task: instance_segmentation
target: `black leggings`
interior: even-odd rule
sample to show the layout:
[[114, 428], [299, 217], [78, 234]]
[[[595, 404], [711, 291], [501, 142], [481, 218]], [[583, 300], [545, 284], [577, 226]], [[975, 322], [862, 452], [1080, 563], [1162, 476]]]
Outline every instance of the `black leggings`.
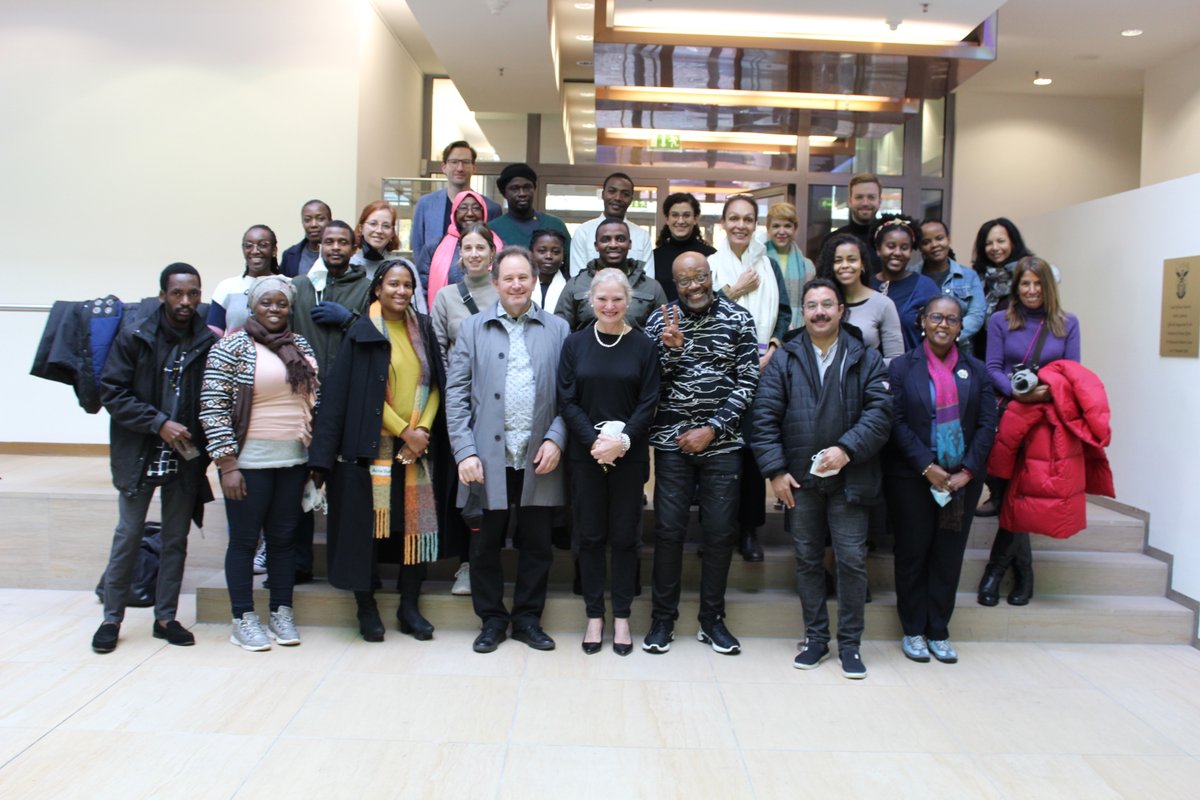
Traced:
[[253, 591], [253, 559], [261, 531], [265, 540], [271, 612], [292, 604], [295, 570], [294, 537], [301, 511], [301, 500], [308, 471], [304, 465], [272, 469], [246, 469], [241, 471], [246, 485], [246, 497], [241, 500], [224, 499], [230, 536], [225, 559], [225, 573], [234, 618], [240, 618], [245, 612], [254, 612]]

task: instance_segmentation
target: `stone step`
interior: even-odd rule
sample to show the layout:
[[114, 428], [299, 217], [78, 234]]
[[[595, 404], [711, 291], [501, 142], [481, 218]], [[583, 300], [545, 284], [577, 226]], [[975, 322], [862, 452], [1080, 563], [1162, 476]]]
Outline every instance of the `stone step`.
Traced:
[[[1035, 555], [1036, 590], [1048, 594], [1165, 596], [1168, 571], [1166, 563], [1139, 553], [1045, 551]], [[728, 582], [729, 588], [745, 591], [759, 591], [767, 589], [791, 590], [794, 585], [795, 563], [792, 547], [773, 545], [764, 548], [764, 562], [748, 564], [736, 552], [731, 562]], [[872, 591], [895, 591], [892, 553], [876, 552], [869, 555], [867, 565]], [[988, 549], [966, 550], [959, 591], [972, 592], [978, 586], [988, 559]], [[552, 587], [570, 589], [574, 577], [574, 558], [568, 551], [555, 550], [549, 581]], [[701, 563], [694, 545], [686, 545], [682, 579], [684, 586], [699, 586]], [[451, 582], [458, 565], [452, 558], [429, 565], [427, 578], [432, 582]], [[643, 579], [647, 584], [652, 573], [653, 551], [649, 546], [643, 548], [640, 558]], [[511, 548], [502, 552], [505, 575], [515, 575], [518, 552]], [[393, 586], [398, 567], [394, 565], [381, 565], [380, 572], [387, 586]], [[317, 565], [323, 564], [323, 543], [317, 542]], [[1011, 572], [1004, 585], [1006, 591], [1012, 580]]]
[[[1190, 610], [1163, 597], [1038, 595], [1030, 605], [1019, 608], [1002, 603], [993, 609], [977, 605], [973, 593], [959, 593], [951, 631], [955, 640], [1154, 643], [1186, 643], [1191, 640], [1193, 615]], [[745, 591], [731, 590], [727, 593], [727, 623], [735, 635], [800, 638], [802, 630], [800, 602], [793, 593], [782, 590]], [[319, 582], [298, 587], [294, 598], [298, 626], [325, 625], [356, 626], [354, 596]], [[437, 627], [450, 630], [476, 630], [479, 624], [469, 598], [450, 596], [447, 583], [429, 582], [421, 601], [422, 613]], [[550, 592], [542, 620], [545, 629], [567, 640], [582, 634], [584, 613], [582, 599], [557, 588]], [[865, 639], [897, 639], [901, 636], [893, 592], [878, 592], [866, 611]], [[228, 597], [222, 581], [215, 578], [197, 590], [197, 620], [203, 622], [224, 622], [230, 618]], [[683, 638], [695, 635], [698, 601], [695, 591], [688, 591], [681, 601], [677, 635]], [[644, 594], [634, 602], [631, 624], [637, 636], [643, 635], [649, 624], [650, 599]], [[379, 592], [378, 597], [382, 616], [389, 622], [390, 636], [399, 636], [392, 621], [399, 597], [393, 592]], [[266, 590], [255, 590], [255, 604], [264, 615], [268, 601]], [[836, 601], [830, 599], [830, 611], [836, 627]]]

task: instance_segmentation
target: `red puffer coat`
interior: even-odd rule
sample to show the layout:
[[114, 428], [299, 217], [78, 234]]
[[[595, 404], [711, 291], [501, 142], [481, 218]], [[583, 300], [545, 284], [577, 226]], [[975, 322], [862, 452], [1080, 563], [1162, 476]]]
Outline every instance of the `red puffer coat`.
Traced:
[[1015, 531], [1026, 531], [1064, 539], [1086, 528], [1086, 493], [1114, 497], [1112, 473], [1104, 449], [1111, 442], [1110, 410], [1104, 386], [1095, 374], [1075, 361], [1059, 360], [1042, 367], [1037, 377], [1050, 388], [1052, 402], [1032, 404], [1010, 403], [1004, 412], [988, 463], [988, 473], [1010, 480], [999, 519], [1000, 526]]

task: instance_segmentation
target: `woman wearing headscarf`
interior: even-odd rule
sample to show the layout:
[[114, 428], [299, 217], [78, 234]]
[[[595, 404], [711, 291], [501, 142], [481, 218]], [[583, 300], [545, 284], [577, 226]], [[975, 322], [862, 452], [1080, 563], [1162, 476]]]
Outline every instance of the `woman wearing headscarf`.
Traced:
[[[420, 254], [416, 254], [416, 266], [421, 284], [426, 287], [428, 307], [432, 308], [437, 294], [443, 287], [455, 283], [462, 278], [462, 271], [459, 266], [461, 238], [468, 225], [475, 223], [488, 223], [488, 213], [483, 196], [471, 190], [464, 190], [455, 196], [451, 205], [451, 220], [446, 233], [438, 243], [426, 243]], [[495, 234], [491, 233], [494, 250], [498, 252], [503, 246], [503, 241]]]
[[309, 457], [310, 467], [321, 476], [329, 475], [329, 580], [335, 587], [355, 592], [360, 633], [367, 642], [383, 641], [384, 629], [375, 596], [377, 562], [400, 562], [398, 622], [400, 631], [421, 640], [431, 639], [434, 628], [419, 612], [418, 602], [426, 564], [442, 555], [441, 531], [447, 500], [443, 469], [448, 460], [443, 406], [444, 372], [431, 320], [415, 310], [416, 269], [407, 258], [384, 262], [377, 271], [370, 288], [371, 306], [348, 330], [323, 391], [324, 402]]
[[[268, 635], [283, 646], [301, 643], [294, 624], [292, 595], [295, 575], [293, 538], [301, 510], [301, 499], [308, 472], [305, 466], [318, 384], [315, 355], [306, 340], [290, 331], [288, 322], [294, 291], [289, 280], [278, 275], [258, 279], [247, 292], [251, 313], [242, 330], [224, 337], [209, 353], [202, 389], [200, 421], [206, 433], [208, 453], [218, 467], [230, 530], [224, 566], [234, 619], [230, 642], [251, 651], [270, 649]], [[254, 610], [252, 564], [260, 531], [267, 542], [266, 564], [270, 590], [270, 611], [267, 633]]]

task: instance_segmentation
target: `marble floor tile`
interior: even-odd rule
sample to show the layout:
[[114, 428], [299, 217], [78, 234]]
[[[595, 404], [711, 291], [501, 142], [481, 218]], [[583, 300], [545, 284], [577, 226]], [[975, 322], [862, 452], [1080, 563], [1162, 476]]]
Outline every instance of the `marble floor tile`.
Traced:
[[332, 739], [374, 739], [407, 741], [497, 743], [507, 739], [517, 701], [519, 680], [515, 678], [471, 677], [432, 675], [395, 675], [371, 673], [332, 672], [327, 675], [287, 728], [286, 735]]
[[1090, 800], [1117, 800], [1125, 796], [1113, 789], [1082, 755], [1029, 753], [982, 755], [977, 757], [980, 774], [1000, 790], [1006, 797], [1024, 800], [1076, 800], [1081, 797]]
[[[742, 685], [754, 683], [794, 683], [798, 685], [842, 685], [847, 682], [840, 672], [836, 645], [832, 645], [829, 659], [815, 670], [797, 670], [792, 663], [799, 650], [799, 643], [793, 639], [769, 638], [754, 638], [745, 643], [741, 654], [736, 657], [716, 657], [711, 660], [713, 671], [718, 682]], [[867, 682], [871, 685], [905, 686], [905, 682], [898, 672], [894, 661], [880, 642], [863, 642], [861, 649], [862, 660], [869, 667]]]
[[665, 800], [671, 798], [719, 798], [731, 800], [754, 797], [738, 751], [721, 749], [690, 750], [622, 747], [568, 747], [541, 745], [511, 745], [508, 751], [499, 797], [514, 800], [533, 798], [571, 798], [575, 800], [610, 800], [614, 798], [644, 798], [648, 800]]
[[48, 729], [62, 722], [115, 685], [127, 675], [129, 667], [115, 665], [18, 662], [0, 662], [0, 727], [37, 727]]
[[1200, 696], [1194, 688], [1187, 692], [1172, 688], [1159, 688], [1151, 685], [1117, 687], [1105, 689], [1106, 694], [1118, 702], [1128, 711], [1168, 739], [1189, 755], [1200, 756]]
[[1164, 654], [1200, 672], [1200, 651], [1196, 648], [1186, 645], [1146, 645], [1148, 649]]
[[50, 727], [0, 727], [0, 770], [8, 762], [49, 732]]
[[1151, 686], [1183, 692], [1195, 691], [1198, 671], [1185, 660], [1171, 655], [1168, 648], [1150, 645], [1076, 644], [1058, 644], [1044, 643], [1037, 646], [1097, 687], [1114, 686]]
[[1179, 756], [1084, 756], [1086, 761], [1111, 789], [1126, 798], [1152, 798], [1156, 800], [1194, 800], [1200, 786], [1200, 761], [1194, 758]]
[[574, 680], [524, 680], [511, 738], [513, 743], [573, 745], [601, 747], [614, 746], [730, 749], [735, 746], [724, 705], [715, 684], [650, 681], [593, 681], [578, 679]]
[[961, 754], [830, 752], [795, 752], [756, 750], [746, 752], [745, 761], [758, 800], [794, 800], [798, 797], [847, 797], [859, 800], [907, 800], [926, 800], [933, 797], [985, 800], [1004, 797], [980, 772], [974, 757]]
[[500, 778], [505, 748], [500, 744], [441, 743], [358, 740], [338, 740], [283, 737], [274, 744], [234, 797], [239, 798], [352, 798], [359, 800], [378, 798], [474, 798], [494, 796]]
[[129, 609], [122, 624], [116, 650], [107, 654], [95, 654], [91, 648], [92, 638], [102, 621], [102, 615], [97, 605], [93, 614], [42, 614], [6, 631], [3, 658], [7, 661], [24, 661], [48, 663], [81, 663], [131, 667], [143, 661], [155, 652], [168, 646], [165, 641], [153, 637], [151, 628], [154, 622], [152, 609]]
[[1060, 661], [1052, 657], [1036, 644], [997, 642], [954, 642], [959, 655], [959, 662], [951, 665], [942, 664], [932, 660], [928, 663], [913, 662], [904, 657], [898, 642], [885, 648], [906, 683], [914, 688], [945, 689], [967, 689], [986, 686], [1021, 689], [1027, 686], [1071, 688], [1090, 688], [1092, 684]]
[[[215, 667], [147, 664], [138, 668], [67, 721], [63, 726], [71, 729], [195, 733], [223, 733], [245, 735], [277, 735], [306, 702], [321, 678], [321, 673], [257, 667], [242, 669]], [[280, 654], [269, 652], [244, 654], [269, 659]]]
[[471, 650], [476, 631], [437, 630], [431, 641], [419, 641], [396, 630], [394, 621], [389, 627], [382, 644], [363, 641], [357, 630], [341, 629], [348, 642], [333, 670], [337, 672], [495, 677], [515, 678], [522, 674], [527, 660], [553, 658], [555, 653], [533, 652], [522, 643], [506, 641], [492, 654], [476, 654]]
[[1099, 690], [1030, 687], [1003, 692], [990, 688], [955, 690], [920, 690], [927, 713], [936, 715], [955, 740], [957, 750], [974, 753], [1176, 755], [1181, 751], [1174, 743]]
[[582, 633], [559, 637], [557, 650], [547, 654], [531, 654], [526, 664], [525, 677], [533, 680], [551, 679], [620, 680], [686, 682], [709, 682], [713, 680], [715, 663], [728, 660], [741, 661], [745, 659], [745, 653], [737, 656], [723, 656], [715, 653], [709, 646], [701, 644], [692, 637], [679, 637], [666, 654], [648, 654], [641, 649], [642, 637], [634, 635], [634, 651], [626, 657], [617, 656], [611, 649], [612, 636], [610, 628], [606, 633], [603, 647], [600, 652], [589, 656], [581, 650]]
[[318, 671], [323, 672], [337, 663], [350, 641], [349, 633], [336, 628], [297, 625], [301, 640], [301, 645], [284, 647], [274, 644], [269, 651], [250, 652], [230, 643], [232, 624], [203, 623], [194, 625], [191, 629], [196, 638], [196, 645], [189, 647], [162, 647], [150, 656], [147, 663], [157, 666], [188, 667], [215, 667], [236, 670], [252, 669]]
[[919, 751], [935, 753], [954, 752], [960, 749], [941, 723], [929, 711], [920, 695], [908, 687], [869, 685], [869, 676], [865, 682], [841, 680], [841, 685], [765, 684], [736, 685], [724, 683], [721, 687], [739, 744], [745, 750], [787, 750], [901, 752]]
[[166, 799], [229, 798], [270, 746], [270, 737], [117, 731], [97, 732], [61, 729], [52, 732], [0, 770], [0, 796], [8, 798], [54, 798], [58, 800], [116, 798], [127, 800], [142, 798]]

